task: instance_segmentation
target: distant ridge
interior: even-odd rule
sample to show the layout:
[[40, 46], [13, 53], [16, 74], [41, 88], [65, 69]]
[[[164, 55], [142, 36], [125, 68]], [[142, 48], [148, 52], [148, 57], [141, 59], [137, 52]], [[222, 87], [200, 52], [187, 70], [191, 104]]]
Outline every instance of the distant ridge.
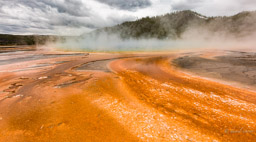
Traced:
[[252, 33], [256, 31], [256, 11], [250, 12], [242, 12], [237, 14], [233, 16], [228, 16], [208, 17], [195, 12], [188, 10], [184, 11], [180, 11], [167, 14], [162, 16], [150, 17], [143, 18], [135, 21], [129, 22], [125, 22], [116, 26], [99, 29], [89, 34], [82, 35], [82, 37], [92, 35], [96, 36], [104, 32], [108, 34], [115, 34], [119, 35], [122, 39], [133, 38], [150, 38], [167, 39], [165, 38], [172, 39], [177, 39], [181, 38], [186, 31], [196, 29], [200, 31], [204, 30], [205, 31], [215, 33], [224, 33], [228, 35], [231, 35], [235, 37], [242, 37]]
[[0, 45], [27, 45], [44, 44], [48, 42], [62, 41], [63, 42], [69, 39], [76, 39], [88, 37], [98, 37], [103, 34], [108, 36], [113, 35], [120, 37], [123, 39], [139, 39], [146, 38], [169, 39], [180, 39], [184, 37], [185, 33], [191, 31], [195, 33], [195, 36], [207, 33], [209, 37], [216, 35], [223, 35], [229, 37], [241, 38], [256, 34], [256, 11], [248, 11], [242, 12], [232, 16], [225, 16], [209, 17], [205, 16], [193, 11], [187, 10], [183, 11], [179, 11], [167, 14], [160, 16], [151, 17], [147, 17], [134, 21], [126, 22], [112, 27], [108, 27], [96, 30], [90, 33], [83, 34], [79, 37], [67, 36], [39, 35], [18, 35], [0, 34]]
[[0, 34], [0, 45], [29, 45], [44, 44], [48, 42], [54, 42], [58, 40], [64, 40], [65, 37], [60, 36], [44, 35], [16, 35], [4, 34]]

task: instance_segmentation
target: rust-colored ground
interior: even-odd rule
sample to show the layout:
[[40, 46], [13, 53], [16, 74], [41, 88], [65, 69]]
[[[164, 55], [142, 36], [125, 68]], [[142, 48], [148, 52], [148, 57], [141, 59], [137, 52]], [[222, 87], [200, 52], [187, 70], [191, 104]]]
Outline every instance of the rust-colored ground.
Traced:
[[[19, 63], [11, 60], [12, 64], [7, 64], [11, 57], [5, 56], [0, 57], [4, 61], [0, 62], [0, 95], [0, 141], [23, 141], [28, 142], [41, 141], [45, 142], [52, 141], [130, 141], [240, 141], [256, 141], [256, 93], [249, 90], [241, 89], [186, 74], [173, 67], [170, 61], [179, 56], [175, 53], [161, 54], [162, 53], [146, 54], [81, 54], [62, 56], [59, 55], [53, 58], [44, 58], [40, 56], [40, 60], [33, 59], [25, 60], [23, 56]], [[38, 52], [32, 54], [47, 54], [42, 51]], [[84, 70], [80, 70], [82, 65]]]

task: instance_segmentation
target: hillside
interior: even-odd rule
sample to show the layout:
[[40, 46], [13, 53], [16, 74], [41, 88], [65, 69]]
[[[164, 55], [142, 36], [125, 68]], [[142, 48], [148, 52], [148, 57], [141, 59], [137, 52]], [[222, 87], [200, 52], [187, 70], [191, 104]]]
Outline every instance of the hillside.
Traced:
[[4, 34], [0, 34], [0, 45], [30, 45], [41, 44], [45, 44], [47, 42], [53, 42], [58, 40], [62, 40], [65, 38], [63, 37], [57, 36], [41, 35], [12, 35]]
[[212, 33], [210, 34], [220, 33], [237, 37], [242, 37], [246, 35], [254, 33], [256, 30], [256, 12], [242, 12], [236, 15], [228, 17], [227, 16], [221, 17], [207, 17], [192, 11], [187, 10], [185, 11], [181, 11], [168, 14], [162, 16], [150, 17], [143, 18], [136, 21], [130, 22], [126, 22], [116, 26], [97, 30], [89, 34], [90, 35], [98, 35], [102, 33], [112, 34], [116, 34], [120, 35], [123, 39], [132, 38], [153, 38], [164, 39], [168, 38], [173, 39], [181, 38], [184, 33], [190, 30], [197, 30], [197, 32], [203, 32], [201, 31]]
[[[189, 32], [193, 34], [188, 37], [205, 36], [206, 33], [209, 38], [214, 35], [217, 37], [220, 35], [231, 37], [237, 37], [237, 38], [249, 36], [256, 33], [256, 12], [242, 12], [232, 16], [207, 17], [195, 12], [189, 10], [183, 11], [175, 12], [160, 16], [143, 18], [135, 21], [126, 22], [112, 27], [108, 27], [96, 30], [92, 32], [81, 35], [80, 38], [92, 37], [96, 38], [103, 34], [108, 36], [111, 35], [116, 35], [124, 39], [128, 39], [133, 38], [137, 39], [146, 38], [171, 39], [177, 39], [184, 38]], [[77, 37], [52, 36], [46, 35], [12, 35], [0, 34], [0, 45], [27, 45], [44, 44], [47, 42], [64, 41], [67, 39], [77, 39]]]

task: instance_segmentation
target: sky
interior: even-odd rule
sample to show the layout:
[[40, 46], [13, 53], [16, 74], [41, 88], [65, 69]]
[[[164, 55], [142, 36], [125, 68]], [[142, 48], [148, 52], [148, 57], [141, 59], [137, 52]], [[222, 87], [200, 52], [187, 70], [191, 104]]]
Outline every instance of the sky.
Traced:
[[236, 14], [242, 11], [249, 11], [256, 10], [256, 0], [0, 0], [0, 33], [5, 34], [41, 34], [45, 35], [49, 34], [54, 35], [79, 35], [90, 32], [96, 29], [116, 25], [126, 21], [133, 21], [140, 18], [148, 16], [155, 16], [181, 10], [192, 10], [207, 16], [228, 16]]

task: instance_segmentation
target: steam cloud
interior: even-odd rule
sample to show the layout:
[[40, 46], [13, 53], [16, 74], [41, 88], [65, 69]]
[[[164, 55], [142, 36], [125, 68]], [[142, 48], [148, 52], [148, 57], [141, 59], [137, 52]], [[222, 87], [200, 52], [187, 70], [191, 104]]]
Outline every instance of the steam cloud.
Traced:
[[252, 37], [248, 37], [240, 39], [231, 38], [220, 34], [219, 36], [208, 33], [204, 33], [200, 36], [198, 32], [189, 32], [184, 34], [184, 38], [175, 40], [167, 39], [162, 40], [154, 38], [134, 39], [123, 39], [119, 37], [119, 36], [115, 34], [111, 35], [106, 34], [102, 34], [98, 37], [88, 37], [80, 39], [69, 39], [64, 42], [59, 42], [54, 44], [54, 47], [57, 47], [57, 49], [68, 51], [75, 51], [98, 52], [111, 52], [134, 51], [169, 51], [182, 49], [203, 48], [217, 48], [221, 49], [238, 48], [248, 48], [246, 49], [254, 48], [255, 42]]
[[[182, 49], [201, 48], [218, 48], [222, 49], [235, 48], [248, 48], [246, 49], [254, 48], [255, 43], [256, 32], [256, 28], [255, 24], [253, 24], [256, 19], [256, 14], [253, 13], [252, 16], [245, 16], [242, 22], [240, 21], [234, 24], [228, 25], [230, 22], [224, 19], [218, 18], [206, 26], [202, 25], [198, 26], [197, 24], [193, 23], [188, 24], [185, 30], [178, 39], [168, 37], [164, 39], [150, 38], [121, 38], [117, 31], [112, 33], [102, 31], [98, 33], [89, 34], [75, 39], [68, 39], [65, 41], [56, 43], [54, 46], [62, 50], [76, 51], [99, 52], [138, 51], [161, 51]], [[193, 20], [189, 22], [199, 22]], [[205, 19], [205, 16], [200, 18]], [[228, 29], [231, 26], [236, 26]], [[226, 18], [229, 20], [231, 18]], [[165, 23], [160, 23], [163, 25]], [[221, 24], [220, 19], [222, 22]], [[219, 26], [222, 25], [222, 27]]]

